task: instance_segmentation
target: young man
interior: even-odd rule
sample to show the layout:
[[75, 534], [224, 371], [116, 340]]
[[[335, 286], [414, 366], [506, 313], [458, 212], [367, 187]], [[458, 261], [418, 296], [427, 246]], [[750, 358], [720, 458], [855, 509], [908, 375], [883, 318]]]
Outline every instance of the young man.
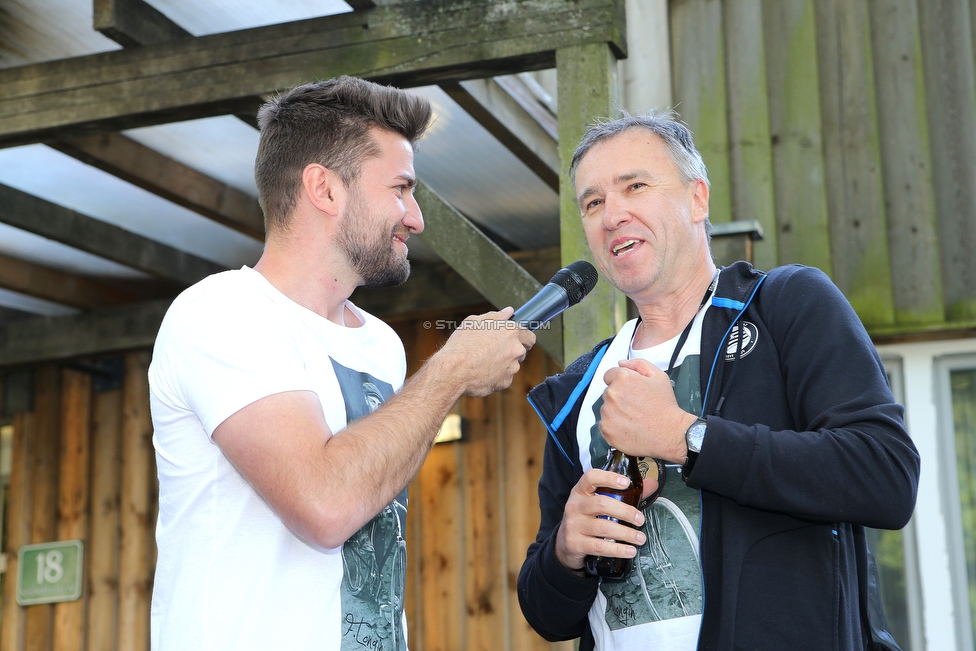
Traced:
[[421, 210], [414, 199], [413, 149], [432, 115], [427, 101], [391, 88], [345, 77], [295, 88], [261, 108], [256, 177], [267, 230], [266, 249], [256, 266], [214, 275], [185, 291], [172, 305], [160, 330], [150, 371], [151, 401], [160, 488], [157, 565], [150, 626], [154, 651], [407, 649], [403, 614], [406, 488], [425, 458], [441, 422], [461, 394], [482, 396], [508, 386], [535, 337], [529, 330], [487, 326], [510, 318], [511, 308], [471, 318], [484, 326], [458, 330], [406, 385], [404, 349], [392, 329], [347, 300], [356, 287], [398, 285], [408, 277], [407, 238], [423, 229]]
[[[867, 553], [863, 527], [901, 528], [913, 512], [919, 469], [918, 455], [904, 428], [902, 408], [893, 402], [881, 362], [851, 306], [820, 270], [794, 265], [762, 274], [743, 261], [717, 271], [710, 256], [707, 172], [686, 128], [667, 116], [629, 117], [591, 127], [578, 147], [571, 167], [587, 240], [601, 273], [636, 303], [640, 316], [529, 395], [550, 431], [540, 488], [541, 527], [519, 575], [519, 597], [526, 619], [548, 640], [582, 637], [580, 650], [866, 650], [874, 634], [867, 613]], [[624, 488], [627, 478], [600, 470], [609, 445], [648, 460], [643, 503], [636, 509], [598, 493], [601, 487]], [[633, 558], [631, 572], [621, 581], [600, 581], [582, 572], [586, 555]]]

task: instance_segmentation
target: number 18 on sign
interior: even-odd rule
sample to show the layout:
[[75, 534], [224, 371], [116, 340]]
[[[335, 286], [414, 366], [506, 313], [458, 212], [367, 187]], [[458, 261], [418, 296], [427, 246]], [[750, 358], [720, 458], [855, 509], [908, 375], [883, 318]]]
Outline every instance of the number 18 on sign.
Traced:
[[27, 605], [75, 600], [80, 598], [82, 589], [82, 554], [83, 548], [81, 540], [71, 540], [21, 546], [18, 557], [17, 600], [20, 605]]

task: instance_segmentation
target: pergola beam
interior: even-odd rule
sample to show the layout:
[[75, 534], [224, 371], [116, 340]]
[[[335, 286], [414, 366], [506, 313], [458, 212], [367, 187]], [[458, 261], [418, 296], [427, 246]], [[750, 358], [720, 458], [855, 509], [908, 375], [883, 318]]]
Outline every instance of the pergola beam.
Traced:
[[96, 30], [124, 47], [133, 47], [156, 44], [176, 40], [193, 38], [193, 35], [171, 20], [152, 6], [142, 0], [93, 0], [93, 25]]
[[130, 303], [138, 300], [137, 295], [79, 276], [67, 274], [25, 261], [0, 254], [0, 287], [31, 296], [78, 308], [87, 309]]
[[623, 0], [461, 0], [451, 3], [411, 2], [307, 20], [0, 70], [0, 87], [5, 88], [0, 104], [0, 147], [98, 131], [109, 131], [229, 113], [253, 105], [253, 97], [316, 79], [348, 74], [406, 87], [551, 67], [558, 49], [585, 43], [608, 43], [621, 56], [625, 48]]
[[152, 275], [188, 286], [213, 273], [224, 270], [221, 266], [188, 253], [173, 248], [77, 212], [4, 185], [0, 185], [0, 222], [90, 253]]
[[264, 237], [263, 214], [257, 200], [226, 184], [218, 181], [119, 134], [103, 134], [49, 142], [49, 146], [179, 205], [261, 241]]
[[557, 192], [559, 187], [559, 158], [556, 139], [551, 136], [533, 116], [529, 115], [504, 87], [491, 78], [445, 83], [440, 86], [448, 95], [552, 189]]

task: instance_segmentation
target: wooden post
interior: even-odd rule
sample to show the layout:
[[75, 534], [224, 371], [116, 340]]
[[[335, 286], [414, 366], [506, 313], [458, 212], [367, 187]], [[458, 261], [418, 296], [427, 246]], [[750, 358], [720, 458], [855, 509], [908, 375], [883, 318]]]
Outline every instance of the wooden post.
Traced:
[[93, 414], [92, 459], [91, 483], [92, 523], [87, 549], [88, 565], [87, 578], [89, 598], [88, 619], [88, 648], [93, 651], [103, 649], [116, 649], [119, 585], [119, 514], [121, 458], [120, 445], [122, 406], [122, 390], [114, 390], [95, 394]]
[[126, 354], [123, 382], [122, 461], [120, 526], [118, 648], [133, 651], [146, 651], [149, 647], [149, 620], [152, 571], [150, 564], [150, 548], [154, 543], [152, 534], [155, 524], [150, 518], [150, 492], [155, 468], [151, 441], [152, 425], [150, 417], [147, 374], [150, 358], [148, 351]]
[[[568, 173], [572, 155], [587, 127], [598, 118], [612, 117], [616, 98], [616, 60], [609, 45], [600, 43], [557, 49], [560, 176], [561, 257], [563, 266], [579, 259], [593, 260], [583, 231], [574, 188], [569, 180]], [[606, 280], [602, 278], [596, 287], [584, 301], [563, 314], [563, 359], [566, 366], [603, 339], [616, 333], [626, 319], [625, 297]]]
[[732, 220], [758, 220], [768, 236], [755, 243], [753, 262], [760, 269], [768, 270], [779, 264], [773, 184], [772, 154], [764, 40], [762, 26], [762, 0], [727, 0], [723, 5], [729, 144], [729, 176]]
[[[58, 540], [79, 539], [87, 543], [89, 511], [89, 472], [92, 383], [90, 374], [66, 368], [62, 373], [62, 401], [59, 500], [57, 535]], [[80, 651], [85, 648], [85, 634], [87, 591], [83, 589], [81, 599], [54, 604], [53, 651]]]

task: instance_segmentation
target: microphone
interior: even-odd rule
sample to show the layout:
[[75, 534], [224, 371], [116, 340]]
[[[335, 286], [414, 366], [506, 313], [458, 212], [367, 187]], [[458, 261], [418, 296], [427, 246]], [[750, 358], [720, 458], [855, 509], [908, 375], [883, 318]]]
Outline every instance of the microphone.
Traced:
[[558, 315], [568, 308], [578, 303], [591, 291], [598, 281], [598, 274], [593, 265], [584, 260], [579, 260], [558, 271], [544, 287], [532, 298], [517, 310], [510, 319], [531, 330], [535, 331], [545, 323]]

